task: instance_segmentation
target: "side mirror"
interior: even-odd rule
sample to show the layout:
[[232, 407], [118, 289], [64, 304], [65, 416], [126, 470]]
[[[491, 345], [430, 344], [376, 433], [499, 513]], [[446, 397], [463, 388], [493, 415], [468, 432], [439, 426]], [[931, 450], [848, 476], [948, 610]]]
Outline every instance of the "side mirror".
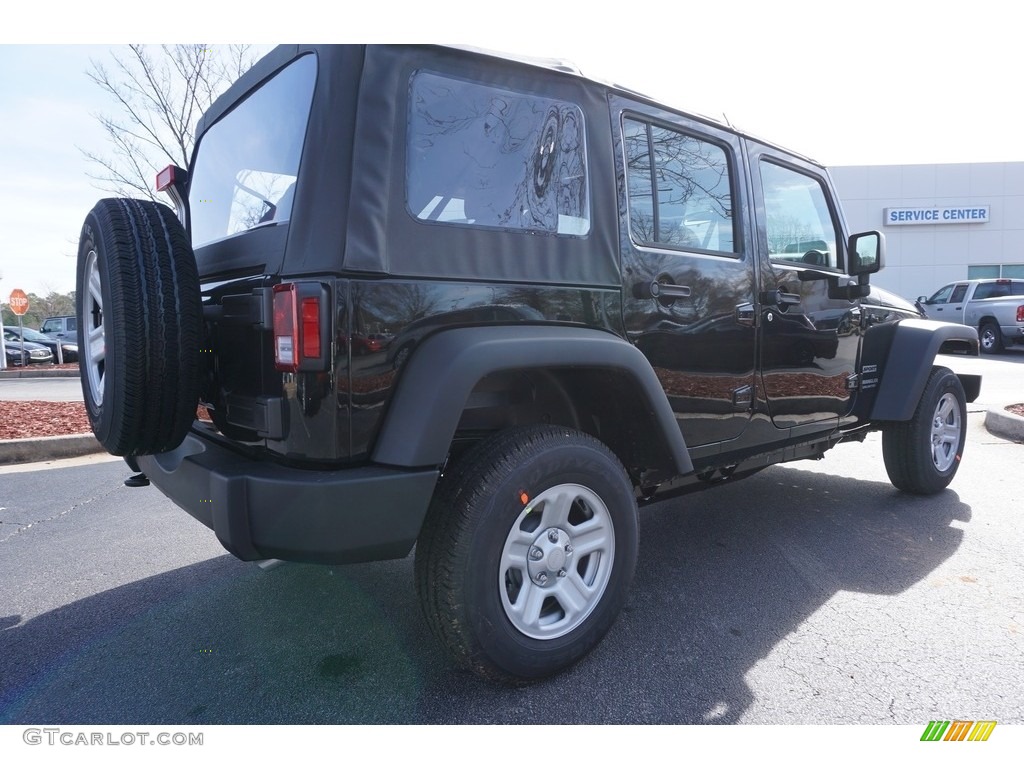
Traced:
[[876, 231], [871, 231], [851, 235], [848, 245], [849, 274], [853, 276], [861, 276], [876, 273], [884, 267], [885, 240], [883, 233]]
[[923, 305], [928, 303], [928, 297], [922, 295], [922, 296], [917, 297], [916, 302]]

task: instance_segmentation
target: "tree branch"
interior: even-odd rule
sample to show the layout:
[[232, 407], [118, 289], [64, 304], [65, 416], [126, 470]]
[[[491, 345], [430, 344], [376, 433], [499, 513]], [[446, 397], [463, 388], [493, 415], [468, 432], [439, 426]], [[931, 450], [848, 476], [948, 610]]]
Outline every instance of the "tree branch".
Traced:
[[79, 148], [85, 158], [99, 168], [89, 175], [100, 189], [121, 196], [140, 196], [157, 199], [151, 184], [157, 171], [170, 163], [187, 168], [195, 141], [195, 125], [218, 95], [254, 63], [256, 57], [248, 45], [214, 47], [197, 44], [165, 46], [156, 49], [141, 45], [128, 45], [124, 53], [112, 53], [113, 66], [109, 68], [94, 59], [85, 74], [112, 102], [114, 116], [94, 114], [103, 129], [110, 150], [106, 154], [91, 148]]

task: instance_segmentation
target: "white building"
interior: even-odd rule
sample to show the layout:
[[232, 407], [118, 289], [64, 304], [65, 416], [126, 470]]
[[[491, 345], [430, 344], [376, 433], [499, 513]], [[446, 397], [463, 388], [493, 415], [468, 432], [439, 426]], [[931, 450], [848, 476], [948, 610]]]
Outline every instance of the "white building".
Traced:
[[929, 165], [842, 166], [829, 169], [843, 204], [850, 231], [881, 230], [886, 238], [886, 266], [871, 282], [912, 299], [931, 294], [949, 282], [966, 278], [1001, 277], [1024, 278], [1024, 162]]

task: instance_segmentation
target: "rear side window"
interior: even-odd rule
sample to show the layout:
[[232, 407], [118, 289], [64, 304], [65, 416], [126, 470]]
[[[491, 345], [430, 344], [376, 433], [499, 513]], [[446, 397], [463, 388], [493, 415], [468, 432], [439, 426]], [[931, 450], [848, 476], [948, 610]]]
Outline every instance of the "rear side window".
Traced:
[[623, 123], [624, 149], [626, 157], [629, 216], [631, 236], [638, 244], [662, 247], [711, 251], [731, 255], [735, 253], [734, 209], [727, 152], [721, 146], [691, 135], [656, 124], [627, 119]]
[[271, 226], [289, 219], [316, 76], [315, 56], [307, 55], [291, 63], [210, 128], [201, 138], [190, 184], [189, 199], [192, 242], [195, 247], [263, 225]]
[[584, 123], [581, 109], [572, 103], [422, 72], [412, 78], [406, 174], [408, 210], [418, 220], [468, 226], [565, 235], [586, 235], [590, 230], [590, 217]]

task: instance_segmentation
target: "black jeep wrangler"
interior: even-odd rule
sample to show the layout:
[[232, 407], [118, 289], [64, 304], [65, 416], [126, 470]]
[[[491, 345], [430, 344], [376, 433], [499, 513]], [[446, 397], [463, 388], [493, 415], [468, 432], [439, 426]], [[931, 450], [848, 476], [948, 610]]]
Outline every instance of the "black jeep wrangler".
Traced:
[[189, 169], [170, 167], [157, 178], [178, 209], [125, 198], [100, 200], [86, 219], [80, 243], [77, 296], [85, 403], [96, 435], [107, 450], [137, 464], [157, 488], [214, 531], [226, 549], [241, 559], [342, 563], [406, 557], [416, 544], [415, 582], [427, 621], [460, 664], [487, 678], [511, 682], [546, 676], [578, 660], [599, 642], [623, 605], [637, 559], [637, 506], [783, 462], [818, 457], [837, 444], [882, 429], [885, 464], [894, 486], [909, 493], [934, 494], [951, 483], [965, 446], [966, 408], [981, 382], [933, 364], [937, 352], [979, 353], [974, 329], [919, 319], [871, 323], [859, 305], [885, 256], [879, 232], [849, 235], [827, 170], [804, 157], [621, 88], [591, 81], [569, 66], [441, 46], [279, 46], [232, 86], [203, 117]]

